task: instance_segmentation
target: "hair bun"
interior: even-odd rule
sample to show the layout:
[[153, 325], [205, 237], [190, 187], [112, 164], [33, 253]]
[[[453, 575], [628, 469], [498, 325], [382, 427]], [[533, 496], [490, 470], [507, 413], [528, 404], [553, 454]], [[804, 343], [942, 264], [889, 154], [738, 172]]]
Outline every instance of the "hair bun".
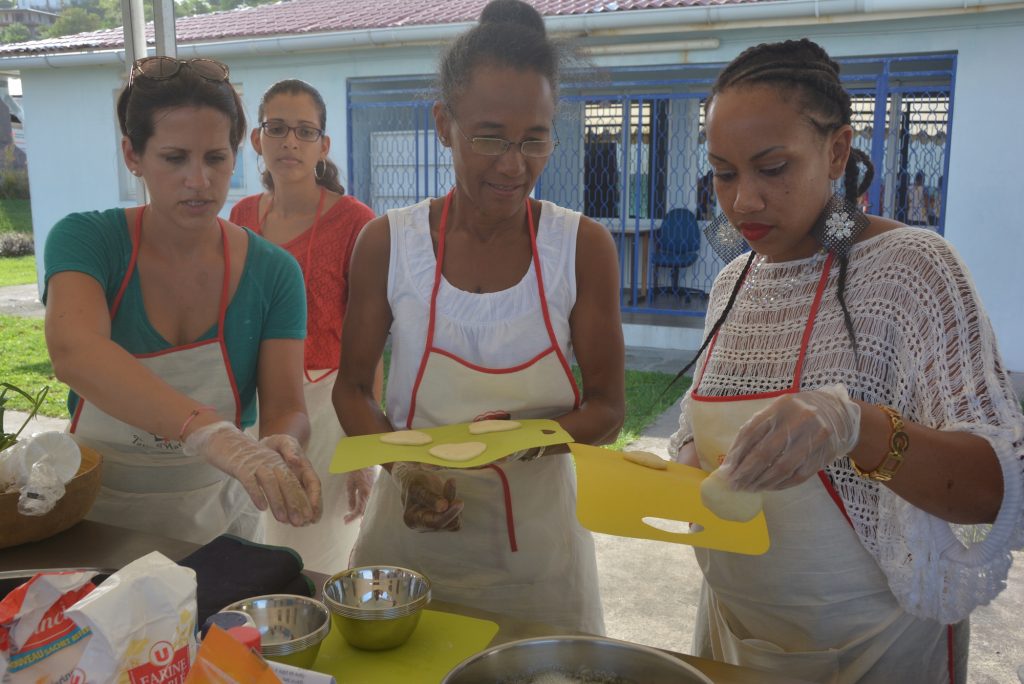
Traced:
[[493, 0], [486, 5], [481, 13], [479, 21], [480, 24], [493, 23], [512, 23], [538, 32], [542, 34], [546, 34], [543, 18], [539, 12], [532, 6], [521, 0]]

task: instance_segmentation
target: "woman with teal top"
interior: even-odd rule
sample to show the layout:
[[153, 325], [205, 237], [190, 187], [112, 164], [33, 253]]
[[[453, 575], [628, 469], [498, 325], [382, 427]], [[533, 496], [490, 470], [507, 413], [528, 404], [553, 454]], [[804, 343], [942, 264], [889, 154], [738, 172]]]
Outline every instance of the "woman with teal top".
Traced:
[[[277, 519], [298, 526], [314, 523], [320, 516], [320, 483], [302, 451], [310, 430], [301, 388], [305, 310], [303, 280], [297, 264], [287, 253], [251, 232], [217, 218], [228, 192], [239, 144], [246, 131], [244, 112], [225, 65], [212, 60], [156, 57], [137, 60], [117, 106], [125, 165], [145, 182], [151, 201], [142, 207], [70, 214], [56, 224], [48, 237], [45, 253], [46, 339], [56, 375], [70, 386], [71, 430], [78, 440], [103, 454], [103, 488], [88, 518], [202, 544], [225, 531], [260, 541], [259, 510], [270, 508]], [[260, 441], [240, 431], [254, 422], [258, 400]]]

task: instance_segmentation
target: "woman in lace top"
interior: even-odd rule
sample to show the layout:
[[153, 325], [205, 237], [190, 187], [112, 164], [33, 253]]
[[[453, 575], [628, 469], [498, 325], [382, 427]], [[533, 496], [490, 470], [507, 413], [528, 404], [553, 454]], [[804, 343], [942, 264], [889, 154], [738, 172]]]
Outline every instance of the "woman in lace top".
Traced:
[[853, 204], [872, 180], [870, 159], [852, 146], [850, 97], [839, 83], [839, 66], [816, 44], [806, 40], [751, 47], [724, 69], [713, 88], [707, 107], [707, 140], [724, 229], [741, 235], [753, 250], [733, 260], [717, 278], [709, 300], [707, 334], [669, 451], [678, 460], [712, 470], [718, 463], [732, 488], [761, 492], [772, 548], [759, 557], [696, 549], [706, 579], [695, 634], [695, 652], [706, 657], [778, 671], [816, 682], [965, 681], [969, 612], [994, 598], [1004, 586], [1013, 550], [1024, 547], [1024, 419], [997, 349], [996, 339], [964, 265], [948, 243], [937, 234], [857, 212]]

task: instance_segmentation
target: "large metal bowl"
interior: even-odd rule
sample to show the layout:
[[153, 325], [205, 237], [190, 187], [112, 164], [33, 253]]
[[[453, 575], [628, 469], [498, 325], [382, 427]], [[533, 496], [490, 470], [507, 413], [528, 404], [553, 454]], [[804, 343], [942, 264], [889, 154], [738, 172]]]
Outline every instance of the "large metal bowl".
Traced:
[[472, 656], [461, 663], [444, 678], [441, 684], [526, 684], [546, 675], [562, 675], [574, 682], [599, 682], [611, 684], [713, 684], [711, 680], [687, 663], [652, 648], [605, 638], [580, 636], [554, 636], [515, 641], [497, 646]]
[[308, 669], [316, 660], [321, 644], [330, 631], [330, 616], [327, 607], [319, 601], [305, 596], [286, 594], [274, 594], [250, 598], [230, 604], [224, 610], [241, 611], [252, 617], [261, 636], [261, 654], [268, 659]]

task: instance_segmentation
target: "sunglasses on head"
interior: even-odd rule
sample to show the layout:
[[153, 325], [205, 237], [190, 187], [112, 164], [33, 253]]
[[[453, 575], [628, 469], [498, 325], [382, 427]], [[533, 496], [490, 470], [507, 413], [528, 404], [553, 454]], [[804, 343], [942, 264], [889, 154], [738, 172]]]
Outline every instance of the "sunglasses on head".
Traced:
[[153, 80], [168, 80], [178, 75], [183, 67], [187, 67], [198, 76], [206, 80], [214, 82], [225, 82], [229, 80], [229, 68], [224, 64], [216, 60], [201, 58], [182, 60], [166, 56], [155, 56], [142, 58], [134, 62], [129, 79], [129, 88], [136, 79], [141, 77]]

